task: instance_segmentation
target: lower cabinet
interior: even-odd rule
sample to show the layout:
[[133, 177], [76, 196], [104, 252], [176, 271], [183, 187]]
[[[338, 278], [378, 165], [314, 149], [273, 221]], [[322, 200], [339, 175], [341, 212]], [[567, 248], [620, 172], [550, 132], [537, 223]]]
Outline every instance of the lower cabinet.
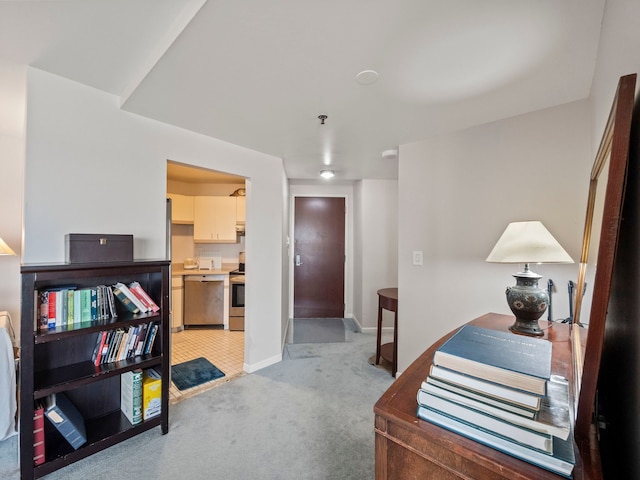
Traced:
[[183, 330], [183, 319], [184, 283], [183, 275], [177, 275], [172, 277], [171, 284], [172, 295], [171, 302], [171, 326], [172, 332], [175, 332]]
[[[169, 383], [169, 306], [170, 284], [168, 260], [109, 264], [22, 265], [22, 282], [20, 402], [20, 466], [22, 479], [39, 478], [147, 430], [160, 426], [162, 434], [168, 433]], [[115, 291], [114, 285], [119, 282], [127, 286], [139, 285], [148, 295], [156, 307], [144, 313], [134, 313], [107, 290]], [[142, 401], [141, 391], [154, 393], [153, 408], [147, 409], [142, 417], [130, 420], [127, 415], [126, 380], [131, 377], [139, 378], [145, 379], [135, 386], [136, 399]], [[34, 428], [34, 414], [43, 414], [41, 407], [44, 411], [44, 429]], [[74, 442], [60, 432], [69, 432], [77, 437]]]

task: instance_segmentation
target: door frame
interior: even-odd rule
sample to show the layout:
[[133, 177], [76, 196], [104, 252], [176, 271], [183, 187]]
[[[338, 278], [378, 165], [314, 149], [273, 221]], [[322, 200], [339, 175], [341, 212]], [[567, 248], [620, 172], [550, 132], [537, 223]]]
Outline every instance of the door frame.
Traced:
[[293, 319], [294, 295], [294, 250], [293, 246], [294, 238], [295, 202], [296, 197], [336, 197], [345, 199], [345, 252], [346, 259], [344, 273], [344, 300], [345, 308], [344, 313], [345, 317], [353, 317], [353, 212], [353, 186], [347, 185], [334, 187], [307, 185], [290, 185], [289, 206], [289, 234], [287, 239], [288, 247], [289, 273], [289, 298], [288, 315], [289, 319]]

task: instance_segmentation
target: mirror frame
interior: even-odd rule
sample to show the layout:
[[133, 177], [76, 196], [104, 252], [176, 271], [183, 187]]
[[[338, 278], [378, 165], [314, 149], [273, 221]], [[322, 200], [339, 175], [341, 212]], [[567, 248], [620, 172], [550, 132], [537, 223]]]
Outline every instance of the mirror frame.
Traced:
[[[575, 430], [575, 438], [580, 439], [587, 439], [591, 428], [604, 336], [606, 318], [619, 232], [626, 179], [631, 127], [635, 93], [636, 74], [630, 74], [620, 78], [610, 113], [591, 173], [582, 249], [577, 287], [573, 330], [573, 338], [576, 384], [579, 390]], [[579, 325], [589, 254], [598, 178], [608, 161], [609, 162], [606, 188], [602, 213], [602, 223], [598, 248], [591, 306], [585, 351], [582, 351], [581, 329]]]

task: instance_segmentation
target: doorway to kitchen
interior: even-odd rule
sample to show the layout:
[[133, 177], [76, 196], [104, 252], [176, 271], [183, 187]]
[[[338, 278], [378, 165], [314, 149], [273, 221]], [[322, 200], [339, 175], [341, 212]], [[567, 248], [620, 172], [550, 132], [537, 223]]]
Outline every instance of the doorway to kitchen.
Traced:
[[[171, 366], [202, 358], [225, 374], [221, 377], [179, 390], [173, 381], [170, 386], [170, 399], [172, 403], [201, 392], [243, 374], [244, 360], [244, 319], [230, 318], [232, 291], [230, 279], [244, 261], [245, 203], [245, 178], [189, 165], [167, 161], [167, 197], [171, 199], [171, 214], [167, 217], [168, 248], [172, 265], [171, 324]], [[208, 288], [189, 288], [195, 285]]]

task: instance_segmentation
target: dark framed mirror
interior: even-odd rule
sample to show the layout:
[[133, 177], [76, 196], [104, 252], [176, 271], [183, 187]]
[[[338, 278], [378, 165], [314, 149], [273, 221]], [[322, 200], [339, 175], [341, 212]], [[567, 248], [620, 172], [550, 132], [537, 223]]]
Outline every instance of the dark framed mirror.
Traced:
[[[620, 78], [610, 113], [591, 173], [582, 249], [576, 293], [573, 333], [574, 359], [576, 367], [576, 388], [579, 389], [575, 433], [576, 439], [587, 439], [591, 425], [611, 286], [615, 256], [617, 248], [622, 206], [624, 195], [635, 92], [636, 74], [631, 74]], [[581, 323], [588, 324], [588, 329], [580, 328]], [[583, 337], [587, 334], [586, 343]]]

